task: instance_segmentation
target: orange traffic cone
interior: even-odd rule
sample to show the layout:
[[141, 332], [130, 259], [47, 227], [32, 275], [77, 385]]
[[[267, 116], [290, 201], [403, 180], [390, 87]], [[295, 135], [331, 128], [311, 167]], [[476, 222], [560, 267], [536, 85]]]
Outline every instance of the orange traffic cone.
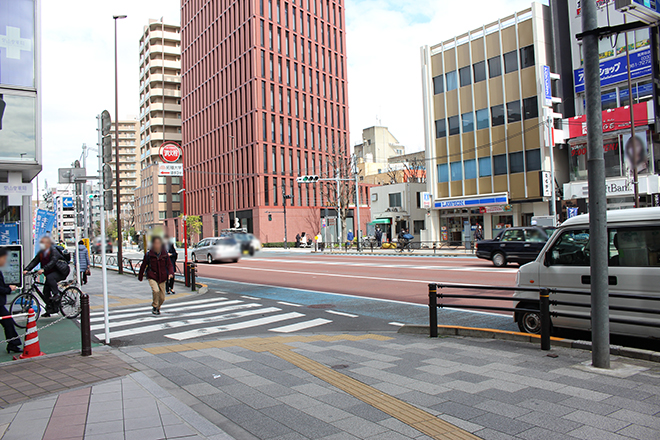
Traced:
[[39, 341], [36, 324], [36, 313], [31, 307], [28, 312], [28, 316], [27, 333], [25, 338], [24, 349], [23, 353], [19, 356], [13, 359], [24, 359], [41, 356], [45, 355], [40, 349]]

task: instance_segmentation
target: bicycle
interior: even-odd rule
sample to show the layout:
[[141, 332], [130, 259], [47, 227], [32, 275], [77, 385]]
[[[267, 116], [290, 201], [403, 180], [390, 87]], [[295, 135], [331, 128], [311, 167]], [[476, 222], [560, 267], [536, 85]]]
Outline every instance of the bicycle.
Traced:
[[[27, 314], [31, 307], [34, 311], [38, 320], [47, 301], [42, 292], [38, 286], [45, 284], [38, 281], [38, 273], [35, 271], [25, 275], [25, 286], [22, 290], [11, 303], [9, 311], [11, 315], [22, 314]], [[77, 286], [75, 281], [63, 281], [58, 284], [61, 294], [59, 299], [54, 305], [60, 312], [64, 316], [69, 319], [75, 319], [81, 314], [81, 306], [80, 301], [82, 292]], [[19, 320], [14, 319], [15, 325], [20, 328], [26, 328], [28, 320], [27, 316]]]
[[412, 244], [410, 240], [404, 239], [399, 241], [397, 245], [399, 249], [397, 249], [399, 253], [403, 253], [405, 249], [406, 250], [410, 253], [414, 252], [413, 251]]

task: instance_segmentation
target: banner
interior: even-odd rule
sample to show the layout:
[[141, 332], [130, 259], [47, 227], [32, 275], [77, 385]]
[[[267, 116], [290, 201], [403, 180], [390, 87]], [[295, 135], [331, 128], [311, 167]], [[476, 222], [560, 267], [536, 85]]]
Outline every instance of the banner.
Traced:
[[[647, 137], [646, 131], [643, 132], [635, 135], [634, 139], [631, 139], [631, 135], [627, 134], [623, 136], [624, 154], [624, 169], [629, 171], [631, 176], [636, 166], [638, 174], [648, 173], [649, 169]], [[636, 163], [633, 161], [636, 157]]]
[[[623, 56], [606, 60], [600, 62], [600, 70], [601, 86], [611, 85], [626, 80], [628, 71], [627, 64], [627, 59], [625, 55]], [[651, 55], [651, 51], [649, 47], [648, 49], [630, 53], [631, 78], [634, 79], [652, 74]], [[584, 68], [574, 69], [574, 75], [575, 93], [579, 93], [585, 91]]]
[[38, 209], [35, 215], [34, 238], [34, 243], [35, 255], [39, 248], [38, 245], [39, 240], [44, 236], [51, 235], [54, 225], [56, 217], [56, 212]]
[[13, 223], [0, 223], [0, 245], [16, 245], [20, 244], [19, 233], [19, 223], [15, 222]]

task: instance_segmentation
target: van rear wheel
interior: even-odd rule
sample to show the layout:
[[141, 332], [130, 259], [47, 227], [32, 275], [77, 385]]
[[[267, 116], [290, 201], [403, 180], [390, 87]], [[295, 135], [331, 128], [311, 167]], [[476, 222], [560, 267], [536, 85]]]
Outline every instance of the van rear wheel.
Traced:
[[[524, 333], [537, 334], [541, 334], [541, 319], [540, 312], [536, 311], [534, 312], [517, 312], [517, 323], [520, 331]], [[525, 304], [520, 307], [527, 308], [525, 309], [534, 307], [529, 304]]]

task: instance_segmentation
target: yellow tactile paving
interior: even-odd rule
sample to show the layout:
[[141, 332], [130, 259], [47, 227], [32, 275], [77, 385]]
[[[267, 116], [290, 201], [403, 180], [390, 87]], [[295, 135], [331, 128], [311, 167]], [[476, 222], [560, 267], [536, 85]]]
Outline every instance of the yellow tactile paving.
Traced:
[[384, 412], [430, 437], [439, 440], [478, 440], [476, 436], [453, 425], [429, 413], [337, 371], [298, 353], [294, 351], [295, 347], [286, 344], [301, 342], [309, 342], [322, 341], [328, 342], [351, 341], [359, 341], [367, 339], [386, 341], [394, 338], [376, 334], [358, 335], [344, 335], [280, 336], [264, 338], [255, 337], [193, 343], [145, 348], [146, 351], [152, 354], [158, 354], [196, 350], [211, 348], [240, 347], [256, 352], [268, 352], [282, 359], [356, 398]]

